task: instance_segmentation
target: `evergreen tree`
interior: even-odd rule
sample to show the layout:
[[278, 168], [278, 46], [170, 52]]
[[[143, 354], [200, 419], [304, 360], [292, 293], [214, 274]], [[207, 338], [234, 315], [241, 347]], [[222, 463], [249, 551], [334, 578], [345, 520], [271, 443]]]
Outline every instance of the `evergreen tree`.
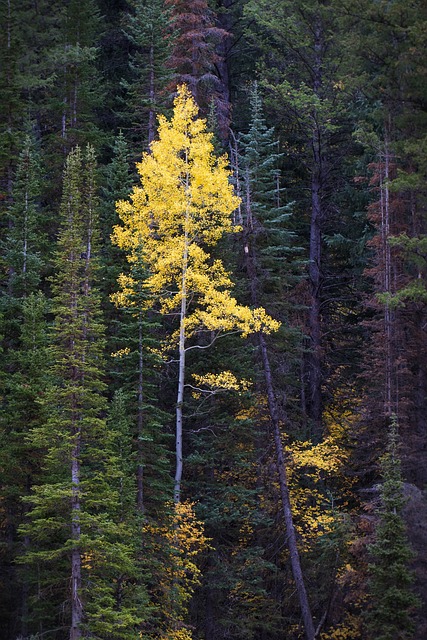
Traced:
[[[40, 158], [35, 148], [34, 140], [28, 135], [25, 139], [18, 163], [13, 191], [13, 201], [9, 209], [9, 232], [2, 244], [5, 277], [4, 288], [0, 300], [3, 360], [2, 365], [2, 395], [0, 405], [0, 429], [4, 446], [0, 453], [0, 464], [4, 478], [0, 499], [3, 505], [1, 530], [7, 534], [3, 539], [4, 572], [18, 597], [13, 604], [0, 605], [9, 609], [4, 618], [15, 619], [10, 634], [21, 632], [25, 635], [28, 604], [28, 577], [23, 570], [18, 576], [13, 564], [15, 556], [23, 551], [17, 536], [18, 526], [26, 520], [26, 507], [22, 505], [21, 497], [28, 495], [39, 473], [39, 452], [27, 440], [28, 432], [43, 422], [43, 411], [40, 404], [48, 380], [47, 323], [48, 302], [43, 294], [37, 290], [41, 280], [42, 268], [41, 250], [44, 244], [43, 234], [39, 226], [42, 221], [41, 208], [39, 204], [40, 190]], [[7, 599], [9, 590], [5, 589], [1, 591]]]
[[386, 453], [381, 457], [380, 464], [382, 483], [380, 489], [380, 497], [381, 505], [378, 512], [378, 523], [376, 527], [376, 542], [369, 547], [372, 561], [369, 567], [370, 580], [369, 591], [371, 602], [367, 617], [367, 623], [370, 636], [376, 640], [392, 640], [410, 638], [414, 629], [413, 613], [419, 601], [411, 589], [413, 581], [412, 575], [408, 568], [408, 563], [413, 557], [407, 539], [404, 520], [401, 513], [403, 504], [402, 483], [398, 445], [398, 426], [396, 416], [392, 416]]
[[[242, 212], [244, 255], [244, 261], [249, 283], [251, 302], [255, 306], [261, 302], [265, 303], [265, 290], [272, 287], [271, 276], [266, 265], [265, 254], [283, 258], [285, 254], [292, 251], [289, 240], [291, 236], [283, 226], [285, 212], [280, 206], [280, 193], [276, 168], [277, 154], [271, 153], [272, 141], [272, 130], [268, 130], [264, 123], [260, 98], [255, 84], [251, 94], [251, 120], [249, 132], [243, 139], [243, 154], [241, 166], [244, 189]], [[313, 640], [315, 631], [299, 555], [290, 498], [288, 474], [288, 457], [285, 453], [282, 441], [279, 408], [271, 366], [271, 360], [265, 335], [262, 326], [257, 333], [270, 418], [276, 451], [276, 465], [279, 478], [281, 509], [284, 521], [293, 574], [296, 585], [307, 640]], [[260, 246], [260, 237], [263, 233], [269, 236], [263, 256]], [[275, 277], [281, 275], [280, 286], [285, 286], [286, 271], [275, 269]], [[276, 231], [276, 239], [271, 232], [272, 223]], [[281, 239], [280, 246], [277, 242], [277, 235]]]
[[[110, 297], [117, 285], [118, 274], [126, 268], [124, 253], [111, 242], [111, 233], [119, 220], [115, 206], [116, 202], [127, 198], [131, 190], [131, 179], [128, 160], [129, 150], [124, 136], [121, 132], [115, 141], [113, 158], [106, 170], [106, 186], [104, 190], [102, 213], [102, 246], [101, 253], [103, 272], [102, 284], [104, 316], [108, 322], [107, 344], [109, 353], [113, 356], [110, 362], [112, 388], [120, 391], [125, 412], [132, 424], [130, 428], [134, 442], [134, 454], [138, 460], [136, 470], [138, 480], [135, 497], [139, 512], [149, 517], [158, 512], [159, 518], [164, 503], [168, 500], [169, 491], [163, 486], [168, 465], [168, 457], [165, 450], [163, 422], [169, 420], [159, 407], [158, 388], [161, 384], [159, 357], [154, 353], [159, 337], [159, 323], [145, 311], [149, 296], [143, 287], [147, 274], [140, 254], [129, 266], [129, 275], [137, 284], [137, 289], [122, 300], [118, 317]], [[157, 505], [153, 514], [149, 506], [151, 500]]]
[[113, 375], [116, 381], [125, 392], [127, 397], [126, 406], [127, 415], [133, 420], [134, 453], [136, 457], [136, 501], [138, 512], [148, 518], [154, 518], [160, 524], [166, 504], [170, 498], [168, 439], [164, 431], [164, 426], [171, 417], [162, 407], [159, 391], [162, 386], [161, 371], [163, 362], [156, 352], [161, 335], [160, 323], [153, 318], [151, 312], [146, 308], [153, 302], [144, 285], [147, 278], [147, 270], [142, 259], [142, 249], [135, 253], [136, 260], [130, 265], [129, 276], [135, 284], [135, 288], [120, 299], [121, 317], [115, 339], [117, 350], [113, 353], [115, 364]]
[[[114, 322], [115, 318], [114, 308], [109, 298], [116, 285], [118, 276], [122, 270], [125, 260], [123, 255], [111, 241], [111, 236], [114, 227], [119, 221], [115, 204], [118, 200], [125, 199], [129, 195], [132, 185], [132, 177], [130, 171], [129, 157], [130, 153], [128, 144], [122, 132], [114, 139], [113, 150], [113, 156], [111, 162], [105, 167], [104, 171], [102, 195], [100, 205], [100, 260], [102, 267], [102, 278], [100, 285], [104, 315], [109, 332], [114, 332]], [[115, 349], [111, 348], [110, 353]]]
[[133, 13], [128, 13], [125, 19], [125, 29], [134, 51], [130, 59], [131, 80], [124, 82], [127, 89], [126, 109], [130, 122], [129, 126], [132, 132], [133, 146], [137, 146], [138, 157], [142, 149], [146, 149], [154, 139], [156, 128], [156, 114], [163, 111], [168, 100], [166, 88], [170, 83], [171, 71], [168, 65], [172, 51], [175, 35], [171, 28], [171, 11], [163, 0], [135, 0], [132, 4]]
[[219, 75], [218, 69], [223, 62], [220, 53], [221, 45], [230, 35], [216, 24], [216, 17], [207, 0], [195, 0], [190, 4], [182, 0], [166, 0], [166, 5], [171, 7], [171, 27], [177, 35], [173, 48], [169, 63], [174, 72], [176, 84], [184, 83], [188, 86], [200, 109], [205, 118], [214, 103], [219, 132], [223, 141], [227, 141], [230, 116], [230, 105], [228, 101], [229, 87], [224, 85], [228, 79]]
[[347, 150], [350, 136], [346, 98], [341, 81], [341, 73], [336, 12], [320, 0], [292, 1], [282, 2], [277, 10], [262, 0], [246, 4], [246, 16], [252, 20], [252, 43], [261, 49], [261, 57], [258, 67], [262, 77], [262, 85], [268, 89], [276, 116], [282, 123], [280, 133], [286, 153], [284, 161], [291, 198], [295, 198], [297, 219], [305, 220], [306, 228], [299, 228], [308, 249], [307, 288], [303, 302], [307, 305], [306, 323], [307, 347], [303, 365], [304, 395], [311, 436], [319, 441], [323, 433], [322, 417], [327, 357], [322, 334], [322, 321], [337, 310], [333, 296], [340, 297], [346, 282], [337, 283], [339, 277], [328, 260], [325, 239], [326, 234], [348, 233], [338, 216], [332, 215], [340, 209], [334, 195], [342, 188], [340, 160]]
[[9, 210], [9, 231], [5, 240], [3, 256], [8, 274], [7, 292], [16, 298], [24, 297], [37, 290], [42, 276], [42, 251], [45, 247], [45, 240], [43, 236], [42, 213], [40, 205], [41, 187], [41, 159], [36, 147], [34, 136], [26, 135], [19, 158], [12, 192], [13, 200]]
[[370, 244], [371, 253], [366, 274], [372, 293], [367, 302], [369, 322], [363, 323], [371, 335], [371, 346], [366, 355], [364, 369], [367, 390], [364, 399], [368, 445], [371, 450], [373, 435], [379, 450], [385, 425], [391, 413], [396, 413], [402, 433], [411, 432], [411, 437], [401, 440], [407, 460], [407, 478], [424, 485], [426, 477], [419, 459], [426, 433], [426, 402], [427, 377], [425, 350], [425, 272], [422, 254], [426, 230], [425, 221], [425, 111], [422, 106], [426, 99], [424, 83], [416, 79], [425, 72], [425, 62], [420, 60], [419, 47], [427, 26], [426, 9], [422, 2], [407, 6], [398, 1], [391, 4], [368, 2], [356, 6], [349, 5], [343, 10], [346, 33], [345, 43], [351, 53], [352, 67], [348, 74], [363, 99], [364, 108], [359, 117], [357, 136], [367, 155], [366, 184], [371, 191], [368, 215], [374, 231]]
[[[113, 443], [117, 435], [106, 430], [103, 367], [104, 328], [101, 321], [98, 291], [94, 285], [97, 245], [97, 200], [93, 149], [88, 147], [84, 162], [79, 147], [69, 154], [64, 174], [64, 189], [61, 210], [61, 228], [56, 259], [56, 275], [53, 280], [55, 323], [51, 352], [53, 384], [46, 392], [44, 404], [47, 415], [46, 422], [31, 430], [31, 443], [44, 451], [44, 472], [29, 501], [31, 505], [30, 522], [21, 531], [31, 539], [24, 560], [35, 568], [34, 578], [37, 582], [37, 604], [33, 614], [35, 629], [47, 630], [61, 626], [68, 627], [71, 639], [81, 638], [87, 632], [105, 634], [115, 633], [118, 638], [129, 638], [144, 613], [134, 602], [139, 597], [131, 586], [127, 591], [128, 599], [115, 597], [115, 583], [120, 576], [132, 585], [136, 570], [126, 534], [117, 521], [119, 496], [118, 490], [111, 490], [119, 473]], [[47, 607], [43, 595], [48, 592], [52, 594]]]
[[55, 70], [51, 63], [50, 55], [54, 47], [58, 44], [59, 26], [63, 13], [61, 3], [41, 1], [36, 4], [29, 2], [16, 3], [4, 2], [0, 4], [0, 20], [3, 26], [0, 36], [0, 93], [1, 97], [0, 122], [0, 207], [10, 204], [15, 171], [21, 146], [21, 137], [27, 128], [26, 124], [30, 118], [39, 132], [44, 127], [39, 127], [44, 111], [46, 95], [55, 80]]
[[60, 38], [48, 56], [55, 70], [55, 84], [47, 94], [46, 133], [49, 138], [49, 154], [57, 171], [64, 161], [64, 157], [74, 145], [89, 141], [94, 144], [100, 140], [100, 130], [98, 124], [97, 111], [102, 101], [103, 91], [97, 67], [98, 61], [98, 44], [101, 28], [101, 20], [97, 4], [92, 0], [81, 2], [71, 0], [64, 8], [60, 25]]
[[19, 334], [4, 354], [0, 423], [0, 430], [2, 445], [0, 452], [0, 466], [2, 478], [0, 494], [1, 532], [1, 569], [0, 627], [4, 632], [5, 638], [13, 638], [18, 634], [27, 635], [29, 620], [30, 577], [26, 566], [17, 571], [16, 565], [28, 547], [29, 540], [27, 536], [20, 540], [18, 536], [19, 527], [28, 521], [28, 506], [22, 503], [23, 496], [28, 497], [40, 477], [41, 451], [28, 438], [29, 432], [44, 423], [46, 416], [41, 403], [50, 380], [49, 365], [47, 320], [48, 302], [42, 293], [32, 293], [9, 308], [19, 313]]

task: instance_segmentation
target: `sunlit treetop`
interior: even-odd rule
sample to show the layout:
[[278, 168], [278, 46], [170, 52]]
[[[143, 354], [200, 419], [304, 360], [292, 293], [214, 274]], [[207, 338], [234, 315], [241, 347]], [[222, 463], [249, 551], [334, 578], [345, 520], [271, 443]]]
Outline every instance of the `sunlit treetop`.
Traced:
[[[144, 154], [137, 166], [141, 184], [134, 188], [129, 201], [120, 201], [116, 206], [123, 224], [114, 228], [113, 241], [127, 251], [130, 264], [142, 259], [148, 267], [148, 275], [145, 283], [146, 289], [156, 296], [162, 313], [171, 313], [179, 307], [184, 298], [192, 301], [192, 314], [184, 314], [187, 336], [203, 327], [209, 330], [229, 331], [237, 329], [245, 334], [262, 329], [267, 332], [278, 328], [279, 324], [267, 315], [263, 309], [252, 310], [239, 304], [230, 294], [233, 284], [221, 261], [212, 258], [208, 251], [226, 234], [240, 229], [233, 224], [232, 215], [240, 203], [229, 181], [230, 172], [227, 168], [227, 156], [215, 157], [211, 133], [206, 132], [206, 121], [197, 117], [198, 109], [188, 89], [184, 85], [178, 88], [173, 117], [169, 121], [163, 116], [159, 116], [158, 139], [151, 143], [149, 152]], [[135, 284], [130, 276], [123, 276], [119, 279], [122, 289], [114, 298], [119, 305], [129, 298]]]

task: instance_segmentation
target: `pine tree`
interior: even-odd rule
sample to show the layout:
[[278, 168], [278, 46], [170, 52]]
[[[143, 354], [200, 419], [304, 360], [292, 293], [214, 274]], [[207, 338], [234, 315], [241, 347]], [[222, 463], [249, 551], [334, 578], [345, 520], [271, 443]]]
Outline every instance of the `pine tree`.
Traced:
[[413, 614], [419, 601], [411, 589], [413, 578], [407, 566], [413, 555], [408, 543], [402, 512], [403, 500], [399, 453], [398, 426], [396, 416], [392, 416], [386, 452], [380, 460], [382, 483], [380, 489], [380, 499], [381, 503], [378, 513], [378, 523], [376, 527], [376, 541], [369, 548], [372, 561], [369, 567], [370, 580], [369, 591], [371, 602], [367, 617], [367, 623], [371, 638], [378, 640], [392, 640], [410, 638], [414, 629]]
[[28, 520], [28, 506], [22, 503], [22, 497], [30, 494], [34, 485], [40, 478], [41, 452], [28, 438], [30, 431], [42, 425], [46, 417], [41, 401], [50, 382], [47, 325], [48, 302], [42, 292], [32, 293], [6, 310], [18, 312], [19, 335], [15, 337], [11, 349], [7, 347], [4, 354], [0, 423], [0, 430], [2, 445], [0, 452], [0, 467], [2, 471], [2, 484], [0, 493], [2, 577], [0, 607], [0, 628], [4, 630], [6, 639], [18, 634], [27, 635], [29, 619], [30, 574], [26, 565], [17, 570], [16, 564], [29, 545], [29, 538], [18, 539], [18, 528]]
[[149, 518], [154, 517], [161, 521], [165, 506], [169, 499], [170, 490], [167, 438], [164, 432], [164, 425], [171, 418], [163, 408], [158, 394], [162, 384], [161, 376], [162, 360], [156, 352], [161, 334], [159, 323], [146, 307], [152, 303], [151, 298], [144, 286], [147, 275], [147, 271], [142, 260], [142, 250], [136, 250], [136, 260], [130, 265], [129, 276], [135, 284], [134, 290], [121, 297], [120, 306], [121, 317], [118, 322], [118, 329], [115, 338], [116, 351], [113, 353], [115, 365], [113, 373], [114, 378], [127, 395], [127, 412], [133, 421], [133, 433], [135, 445], [137, 483], [136, 502], [139, 513]]
[[[114, 203], [129, 196], [132, 185], [132, 179], [129, 160], [130, 153], [129, 146], [122, 132], [120, 132], [114, 141], [112, 149], [113, 155], [111, 161], [104, 170], [102, 194], [100, 204], [100, 260], [102, 267], [102, 278], [100, 285], [104, 315], [107, 326], [110, 332], [114, 332], [114, 308], [109, 297], [116, 284], [119, 273], [122, 271], [125, 260], [123, 255], [111, 241], [111, 235], [114, 227], [119, 221]], [[114, 350], [111, 347], [110, 352]]]
[[49, 136], [49, 154], [53, 159], [56, 170], [64, 161], [64, 156], [76, 145], [89, 140], [93, 145], [100, 140], [100, 133], [96, 111], [102, 101], [103, 91], [97, 67], [98, 53], [97, 46], [101, 29], [101, 20], [96, 3], [92, 0], [81, 2], [71, 0], [61, 13], [60, 36], [49, 56], [55, 71], [55, 85], [48, 93], [46, 132]]
[[[8, 210], [9, 224], [8, 234], [2, 243], [5, 279], [3, 294], [0, 301], [3, 360], [2, 365], [2, 394], [0, 406], [0, 429], [4, 446], [0, 453], [0, 465], [5, 479], [0, 495], [2, 518], [1, 530], [6, 533], [3, 543], [5, 562], [4, 572], [17, 596], [14, 602], [4, 605], [10, 611], [4, 615], [15, 618], [15, 630], [26, 635], [26, 622], [28, 603], [28, 577], [24, 571], [17, 572], [13, 565], [16, 554], [22, 552], [17, 533], [18, 528], [26, 519], [26, 507], [22, 505], [21, 497], [28, 495], [39, 473], [40, 458], [39, 453], [27, 440], [28, 432], [43, 422], [43, 411], [39, 402], [48, 383], [47, 326], [48, 301], [38, 289], [42, 275], [42, 262], [43, 234], [41, 229], [43, 218], [39, 203], [40, 191], [40, 157], [31, 136], [27, 135], [20, 153], [12, 195], [14, 200]], [[10, 591], [3, 588], [2, 593], [7, 598]]]
[[3, 26], [0, 36], [0, 93], [1, 97], [0, 120], [0, 207], [10, 204], [15, 172], [21, 147], [21, 139], [24, 132], [28, 132], [26, 124], [30, 118], [36, 127], [44, 108], [46, 91], [53, 85], [55, 71], [51, 63], [51, 53], [58, 41], [59, 23], [63, 14], [60, 3], [40, 1], [36, 4], [29, 2], [23, 2], [18, 5], [11, 2], [5, 2], [0, 5], [0, 20]]
[[356, 6], [349, 5], [345, 11], [347, 34], [346, 38], [352, 61], [351, 80], [365, 97], [357, 134], [367, 156], [367, 171], [372, 196], [367, 215], [375, 231], [370, 244], [371, 254], [366, 272], [372, 293], [367, 303], [369, 314], [364, 326], [371, 332], [371, 345], [364, 366], [367, 391], [365, 395], [366, 419], [370, 447], [374, 428], [377, 444], [380, 448], [384, 425], [391, 413], [396, 413], [402, 433], [410, 432], [412, 437], [401, 440], [405, 450], [407, 477], [423, 486], [426, 479], [420, 459], [421, 443], [425, 438], [427, 373], [425, 365], [425, 272], [422, 255], [425, 235], [425, 148], [424, 141], [426, 121], [421, 105], [425, 99], [425, 86], [416, 78], [426, 70], [419, 57], [419, 46], [427, 25], [426, 11], [422, 2], [407, 7], [399, 1], [391, 4], [367, 2]]
[[39, 203], [41, 192], [41, 159], [36, 147], [34, 136], [29, 135], [25, 136], [22, 150], [19, 156], [12, 194], [13, 200], [9, 210], [9, 231], [4, 244], [4, 259], [6, 268], [8, 272], [8, 289], [9, 295], [19, 298], [36, 291], [40, 282], [42, 273], [42, 248], [44, 248], [44, 240], [42, 226], [42, 211]]
[[[319, 441], [323, 435], [322, 417], [327, 357], [322, 334], [322, 320], [336, 309], [329, 288], [334, 291], [334, 296], [340, 296], [342, 287], [335, 284], [336, 273], [329, 274], [325, 237], [327, 233], [336, 234], [340, 219], [331, 214], [339, 209], [334, 198], [341, 180], [339, 160], [348, 149], [344, 142], [350, 139], [347, 106], [341, 80], [336, 23], [337, 16], [330, 6], [318, 0], [306, 0], [302, 3], [291, 0], [281, 3], [277, 10], [262, 0], [248, 3], [245, 8], [247, 18], [254, 20], [252, 43], [261, 49], [261, 59], [257, 67], [262, 75], [261, 85], [267, 88], [273, 102], [276, 115], [282, 122], [280, 133], [286, 153], [284, 170], [288, 175], [291, 198], [295, 197], [295, 213], [308, 225], [300, 232], [305, 236], [308, 249], [307, 274], [307, 289], [304, 302], [307, 306], [306, 323], [307, 344], [303, 370], [305, 403], [312, 437]], [[342, 224], [342, 233], [347, 232]]]
[[[113, 159], [107, 168], [102, 210], [101, 225], [103, 239], [101, 253], [103, 277], [102, 284], [104, 316], [108, 322], [107, 345], [112, 357], [110, 369], [111, 373], [112, 388], [124, 395], [122, 400], [127, 415], [133, 423], [130, 428], [134, 439], [134, 453], [139, 460], [136, 471], [138, 477], [136, 499], [139, 511], [150, 515], [150, 500], [159, 506], [167, 501], [168, 490], [163, 485], [167, 471], [167, 457], [162, 432], [162, 421], [167, 419], [160, 408], [157, 397], [157, 388], [161, 383], [159, 370], [160, 360], [153, 352], [157, 344], [159, 323], [144, 310], [147, 305], [148, 295], [143, 286], [147, 273], [140, 258], [129, 265], [129, 275], [137, 284], [137, 289], [121, 302], [119, 317], [109, 297], [117, 286], [117, 279], [121, 271], [126, 268], [124, 253], [111, 240], [111, 232], [119, 220], [115, 206], [116, 201], [127, 198], [131, 190], [131, 178], [128, 160], [129, 148], [121, 132], [115, 142]], [[143, 486], [146, 481], [148, 486]]]

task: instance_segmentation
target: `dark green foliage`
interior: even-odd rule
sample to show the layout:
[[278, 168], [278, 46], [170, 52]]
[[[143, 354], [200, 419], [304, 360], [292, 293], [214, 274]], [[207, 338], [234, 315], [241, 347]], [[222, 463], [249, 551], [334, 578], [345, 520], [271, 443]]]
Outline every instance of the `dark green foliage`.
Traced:
[[7, 365], [2, 387], [0, 422], [0, 437], [2, 444], [0, 451], [0, 465], [2, 480], [0, 495], [1, 531], [0, 555], [4, 568], [1, 572], [3, 583], [0, 589], [0, 628], [5, 628], [9, 621], [11, 631], [25, 633], [28, 622], [29, 575], [26, 568], [16, 569], [16, 564], [28, 545], [28, 538], [18, 539], [18, 527], [27, 521], [28, 506], [22, 503], [22, 497], [29, 495], [40, 473], [41, 451], [27, 439], [31, 430], [40, 426], [47, 417], [42, 404], [46, 387], [49, 383], [49, 359], [46, 315], [48, 310], [48, 302], [42, 293], [32, 293], [13, 307], [18, 314], [16, 323], [19, 328], [19, 336], [14, 338], [13, 347], [7, 346], [5, 353]]
[[0, 466], [2, 470], [3, 482], [0, 497], [1, 504], [2, 556], [7, 564], [12, 564], [2, 572], [19, 596], [13, 604], [7, 600], [10, 589], [1, 589], [4, 599], [0, 606], [6, 610], [3, 620], [15, 618], [15, 631], [25, 633], [28, 602], [28, 578], [23, 571], [18, 574], [12, 563], [24, 550], [17, 538], [17, 529], [26, 519], [26, 506], [22, 504], [21, 497], [29, 494], [39, 471], [40, 459], [39, 451], [28, 442], [27, 437], [30, 430], [40, 425], [44, 418], [41, 402], [48, 379], [47, 325], [48, 299], [37, 289], [41, 281], [42, 271], [41, 251], [44, 247], [43, 234], [39, 226], [42, 221], [39, 203], [40, 191], [40, 158], [35, 149], [34, 139], [27, 135], [18, 162], [13, 192], [13, 200], [8, 212], [9, 222], [7, 235], [2, 243], [5, 279], [0, 300], [3, 361], [1, 380], [2, 392], [0, 403], [0, 427], [1, 439], [4, 444], [0, 452]]
[[[306, 263], [301, 245], [294, 231], [293, 203], [287, 201], [288, 195], [283, 186], [279, 168], [282, 156], [278, 151], [278, 143], [273, 129], [267, 126], [259, 87], [255, 82], [249, 93], [251, 119], [247, 133], [239, 133], [237, 140], [237, 151], [233, 159], [239, 195], [242, 199], [239, 214], [243, 230], [241, 235], [243, 254], [241, 260], [245, 269], [247, 294], [252, 304], [263, 306], [283, 324], [274, 339], [276, 349], [287, 354], [285, 367], [281, 356], [275, 363], [274, 348], [271, 354], [272, 363], [275, 367], [275, 375], [280, 377], [277, 381], [277, 387], [294, 398], [297, 393], [301, 352], [302, 335], [295, 321], [303, 309], [294, 292], [302, 277]], [[291, 392], [287, 385], [291, 385], [295, 388]]]
[[4, 243], [4, 258], [5, 268], [8, 274], [7, 290], [10, 295], [16, 298], [24, 297], [37, 290], [42, 276], [42, 249], [46, 249], [42, 226], [43, 216], [40, 205], [41, 187], [41, 159], [36, 147], [34, 136], [26, 135], [18, 161], [12, 194], [12, 202], [8, 212], [9, 220], [9, 230]]
[[[51, 352], [53, 382], [47, 390], [43, 402], [47, 420], [30, 431], [31, 444], [43, 451], [43, 472], [28, 501], [31, 506], [28, 524], [22, 526], [22, 533], [30, 539], [24, 561], [33, 567], [36, 605], [33, 610], [33, 624], [45, 630], [62, 619], [65, 626], [70, 626], [70, 617], [61, 613], [65, 601], [67, 611], [75, 612], [75, 592], [69, 593], [69, 581], [76, 581], [81, 605], [77, 625], [81, 632], [86, 628], [94, 633], [107, 634], [116, 628], [117, 638], [130, 638], [141, 618], [144, 598], [137, 584], [138, 569], [134, 562], [131, 545], [133, 538], [122, 519], [122, 502], [119, 479], [125, 472], [123, 456], [118, 446], [127, 446], [121, 440], [120, 430], [107, 430], [105, 418], [106, 403], [103, 376], [103, 363], [104, 330], [100, 315], [99, 295], [94, 285], [97, 243], [97, 201], [93, 150], [88, 147], [84, 161], [78, 148], [69, 155], [64, 175], [64, 190], [61, 209], [61, 229], [56, 260], [56, 275], [52, 283], [54, 294], [53, 310], [55, 318], [53, 342]], [[128, 585], [122, 593], [120, 580]], [[48, 602], [44, 601], [46, 592], [52, 594]]]
[[[124, 268], [125, 256], [111, 241], [111, 236], [114, 226], [120, 222], [116, 210], [116, 201], [128, 198], [132, 185], [129, 161], [129, 148], [124, 136], [121, 131], [115, 139], [113, 147], [113, 156], [111, 161], [104, 169], [102, 195], [100, 205], [100, 236], [101, 240], [100, 255], [100, 264], [102, 272], [102, 277], [99, 284], [102, 297], [101, 303], [104, 311], [104, 316], [110, 333], [114, 331], [115, 310], [110, 298], [111, 294], [117, 289], [117, 278]], [[110, 353], [114, 348], [109, 346]]]
[[172, 73], [168, 64], [176, 35], [172, 32], [170, 23], [171, 17], [170, 9], [163, 0], [132, 0], [131, 9], [124, 18], [124, 29], [131, 45], [130, 67], [131, 75], [130, 79], [121, 83], [126, 88], [125, 109], [122, 114], [132, 141], [132, 147], [138, 157], [148, 146], [154, 138], [157, 124], [156, 115], [165, 110], [165, 106], [169, 103], [170, 84]]
[[112, 370], [114, 380], [126, 394], [125, 406], [127, 414], [132, 423], [132, 431], [134, 442], [134, 454], [136, 462], [137, 488], [136, 500], [139, 511], [149, 518], [158, 518], [162, 520], [165, 504], [170, 498], [171, 481], [169, 472], [168, 433], [165, 426], [170, 422], [169, 407], [164, 408], [159, 391], [163, 384], [161, 376], [163, 364], [156, 350], [163, 334], [159, 320], [148, 310], [149, 298], [144, 286], [147, 273], [142, 260], [138, 260], [130, 265], [129, 275], [135, 282], [136, 290], [120, 300], [119, 317], [114, 338], [115, 351], [112, 355], [114, 363]]
[[[298, 247], [295, 233], [292, 229], [291, 216], [292, 203], [287, 202], [287, 195], [283, 187], [279, 168], [283, 154], [279, 154], [279, 143], [272, 128], [267, 127], [259, 88], [256, 82], [249, 91], [250, 111], [250, 121], [248, 133], [239, 133], [237, 141], [237, 153], [235, 170], [238, 181], [237, 188], [242, 199], [240, 210], [245, 232], [245, 241], [253, 245], [252, 253], [257, 253], [254, 275], [256, 282], [249, 282], [249, 288], [257, 287], [260, 304], [267, 305], [271, 312], [275, 311], [279, 317], [283, 318], [286, 293], [297, 283], [303, 267], [302, 248]], [[280, 304], [280, 308], [273, 308]]]
[[370, 635], [374, 640], [393, 640], [411, 638], [414, 630], [413, 614], [419, 601], [411, 589], [413, 582], [413, 577], [407, 565], [413, 558], [413, 554], [409, 546], [404, 521], [402, 515], [403, 491], [398, 448], [399, 443], [397, 418], [393, 415], [388, 437], [387, 451], [380, 460], [380, 468], [383, 481], [380, 488], [380, 498], [381, 504], [378, 511], [378, 523], [376, 527], [376, 542], [368, 547], [372, 559], [369, 569], [370, 580], [369, 591], [371, 602], [367, 617], [367, 623]]

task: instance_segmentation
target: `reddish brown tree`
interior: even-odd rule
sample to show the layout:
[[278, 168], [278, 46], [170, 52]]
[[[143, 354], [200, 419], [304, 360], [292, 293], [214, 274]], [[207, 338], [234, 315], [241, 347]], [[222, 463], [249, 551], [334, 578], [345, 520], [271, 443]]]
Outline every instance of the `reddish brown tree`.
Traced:
[[201, 110], [202, 115], [207, 115], [213, 106], [217, 120], [219, 133], [225, 140], [228, 134], [228, 128], [230, 116], [230, 106], [228, 98], [227, 78], [221, 77], [220, 69], [222, 58], [219, 52], [222, 44], [229, 38], [229, 33], [216, 25], [216, 17], [213, 11], [209, 8], [207, 0], [194, 0], [190, 3], [185, 0], [166, 0], [165, 4], [170, 7], [171, 15], [171, 27], [176, 37], [169, 63], [175, 73], [174, 82], [175, 86], [184, 83], [188, 86]]
[[367, 447], [371, 454], [382, 450], [385, 426], [391, 415], [398, 416], [403, 434], [410, 429], [411, 437], [402, 440], [406, 444], [403, 461], [407, 476], [414, 481], [420, 478], [415, 453], [421, 442], [413, 430], [419, 421], [417, 417], [425, 401], [424, 386], [425, 333], [420, 330], [420, 317], [424, 316], [424, 302], [413, 299], [402, 302], [397, 293], [405, 288], [411, 277], [404, 260], [401, 247], [395, 245], [392, 238], [411, 235], [412, 219], [410, 201], [403, 193], [393, 188], [393, 181], [398, 174], [398, 160], [393, 153], [388, 134], [377, 150], [378, 161], [369, 165], [371, 190], [376, 194], [368, 210], [368, 217], [376, 232], [369, 243], [372, 253], [370, 266], [364, 272], [372, 281], [372, 292], [365, 303], [371, 317], [363, 323], [369, 334], [369, 345], [364, 358], [364, 374], [366, 392], [364, 400], [364, 423], [369, 426], [367, 437]]

